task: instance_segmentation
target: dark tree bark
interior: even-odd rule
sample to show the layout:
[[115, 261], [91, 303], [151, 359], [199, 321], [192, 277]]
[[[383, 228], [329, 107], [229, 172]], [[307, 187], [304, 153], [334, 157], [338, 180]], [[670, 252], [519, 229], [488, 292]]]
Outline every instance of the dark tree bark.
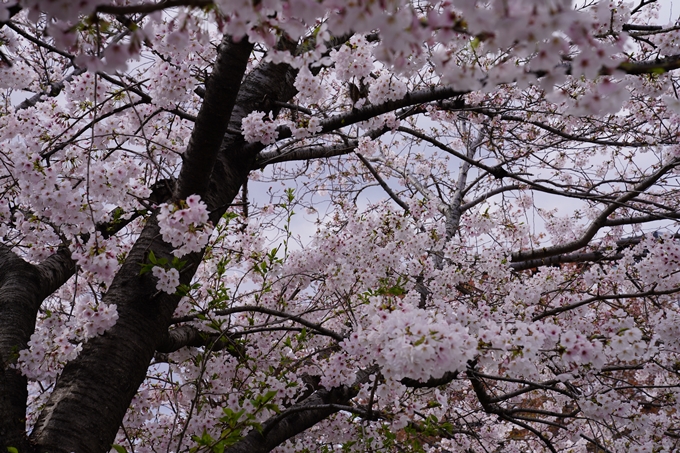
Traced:
[[334, 388], [329, 390], [325, 389], [319, 389], [299, 403], [264, 423], [261, 432], [255, 429], [252, 430], [237, 443], [225, 450], [225, 453], [267, 453], [279, 445], [310, 428], [339, 411], [339, 407], [346, 406], [358, 393], [360, 385], [368, 381], [369, 377], [379, 370], [376, 366], [357, 372], [353, 385]]
[[323, 389], [316, 392], [294, 408], [300, 410], [292, 413], [280, 419], [276, 418], [264, 424], [262, 433], [254, 428], [241, 441], [224, 451], [228, 453], [266, 453], [282, 443], [312, 427], [319, 422], [339, 411], [330, 405], [336, 403], [347, 404], [358, 392], [347, 386], [329, 391]]
[[239, 92], [237, 88], [241, 83], [253, 45], [244, 40], [236, 45], [226, 35], [222, 42], [219, 56], [214, 66], [213, 72], [206, 82], [206, 94], [201, 108], [197, 117], [187, 150], [184, 154], [184, 163], [182, 167], [175, 193], [176, 199], [183, 199], [193, 194], [204, 195], [225, 133]]
[[25, 349], [35, 326], [35, 321], [40, 303], [38, 286], [40, 279], [37, 269], [20, 258], [7, 247], [0, 243], [0, 358], [2, 365], [0, 372], [0, 446], [4, 449], [11, 446], [18, 448], [26, 448], [25, 429], [25, 420], [27, 396], [27, 381], [21, 372], [11, 367], [16, 363], [20, 349]]
[[27, 348], [31, 336], [35, 329], [37, 314], [43, 300], [62, 285], [74, 273], [75, 265], [71, 259], [67, 249], [61, 249], [38, 266], [31, 265], [11, 251], [9, 247], [0, 243], [0, 360], [2, 364], [0, 371], [0, 448], [14, 447], [22, 451], [30, 451], [31, 447], [26, 437], [26, 427], [25, 422], [27, 398], [27, 380], [19, 370], [15, 369], [20, 350]]
[[32, 433], [31, 440], [39, 447], [39, 451], [62, 452], [99, 452], [108, 451], [131, 400], [144, 378], [156, 346], [163, 337], [178, 298], [156, 290], [154, 281], [149, 275], [139, 276], [140, 263], [144, 261], [150, 249], [159, 256], [170, 256], [172, 248], [160, 239], [158, 227], [155, 216], [150, 219], [117, 275], [103, 300], [105, 304], [116, 304], [119, 316], [118, 322], [102, 336], [95, 337], [85, 344], [78, 358], [66, 365]]

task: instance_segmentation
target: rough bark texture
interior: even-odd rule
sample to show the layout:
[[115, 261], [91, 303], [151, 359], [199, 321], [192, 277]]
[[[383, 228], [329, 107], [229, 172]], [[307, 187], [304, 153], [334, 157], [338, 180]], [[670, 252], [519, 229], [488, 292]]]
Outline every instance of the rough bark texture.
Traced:
[[[242, 119], [254, 110], [265, 111], [272, 111], [278, 115], [278, 109], [274, 108], [274, 101], [286, 101], [291, 99], [296, 93], [293, 83], [298, 72], [286, 64], [277, 65], [268, 63], [257, 68], [248, 74], [242, 85], [228, 126], [229, 130], [240, 130]], [[263, 146], [248, 146], [243, 140], [242, 136], [228, 133], [224, 137], [216, 163], [213, 169], [206, 201], [211, 212], [220, 212], [220, 217], [229, 206], [245, 181], [249, 172], [257, 167], [255, 163], [257, 155]], [[216, 221], [214, 214], [211, 220]]]
[[[140, 263], [144, 262], [149, 249], [159, 256], [169, 256], [172, 248], [161, 241], [156, 220], [152, 216], [102, 301], [107, 304], [116, 304], [119, 315], [119, 321], [102, 336], [91, 339], [84, 345], [79, 357], [66, 365], [55, 388], [34, 429], [31, 439], [38, 446], [40, 451], [61, 452], [103, 452], [108, 451], [131, 400], [144, 378], [157, 344], [164, 338], [167, 325], [179, 298], [155, 290], [155, 281], [149, 274], [139, 275]], [[201, 257], [192, 257], [194, 262]]]
[[9, 247], [0, 243], [0, 360], [2, 364], [0, 371], [0, 448], [14, 447], [23, 452], [32, 450], [26, 436], [25, 420], [27, 397], [27, 379], [14, 367], [19, 356], [19, 351], [26, 348], [34, 329], [39, 308], [44, 299], [63, 284], [73, 274], [75, 266], [66, 249], [60, 250], [38, 266], [28, 263], [11, 251]]
[[352, 386], [341, 386], [330, 390], [319, 389], [299, 403], [269, 420], [262, 425], [262, 432], [253, 429], [241, 440], [225, 450], [225, 453], [264, 453], [270, 451], [287, 440], [305, 431], [340, 410], [339, 408], [348, 404], [358, 393], [360, 385], [367, 382], [370, 376], [378, 371], [378, 367], [374, 366], [357, 372], [355, 380]]
[[[231, 453], [267, 453], [290, 438], [310, 428], [338, 411], [332, 407], [324, 408], [312, 409], [295, 412], [281, 419], [276, 419], [263, 425], [263, 432], [253, 429], [240, 441], [224, 452]], [[316, 392], [300, 404], [301, 408], [307, 406], [327, 405], [339, 402], [345, 403], [357, 394], [344, 388], [331, 391], [321, 390]]]
[[16, 361], [19, 351], [26, 348], [29, 339], [34, 330], [37, 313], [41, 301], [40, 275], [36, 268], [22, 260], [7, 247], [0, 243], [0, 358], [2, 365], [0, 372], [0, 446], [4, 451], [8, 446], [26, 450], [27, 446], [25, 435], [25, 421], [27, 394], [27, 380], [20, 372], [12, 368]]
[[194, 126], [188, 147], [184, 155], [184, 164], [181, 170], [175, 195], [179, 199], [183, 199], [192, 194], [198, 194], [203, 196], [207, 188], [211, 173], [231, 115], [239, 90], [234, 88], [240, 86], [253, 46], [246, 39], [236, 44], [231, 41], [230, 37], [225, 36], [222, 42], [219, 53], [212, 72], [206, 83], [206, 94]]

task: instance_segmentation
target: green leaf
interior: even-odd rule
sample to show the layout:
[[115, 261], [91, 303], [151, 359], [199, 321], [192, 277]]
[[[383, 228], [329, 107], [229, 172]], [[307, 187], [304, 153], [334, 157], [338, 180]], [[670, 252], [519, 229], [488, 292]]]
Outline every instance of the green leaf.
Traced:
[[[123, 446], [115, 444], [113, 444], [112, 447], [116, 452], [121, 453], [127, 453], [127, 450]], [[8, 447], [8, 451], [11, 453], [18, 453], [18, 451], [17, 450], [12, 448], [13, 447]]]
[[154, 265], [152, 264], [141, 264], [141, 268], [139, 274], [140, 276], [145, 274], [149, 272], [153, 269]]
[[287, 190], [286, 188], [286, 193], [288, 202], [291, 203], [294, 199], [294, 189], [292, 188], [288, 188]]
[[183, 261], [178, 258], [179, 257], [174, 257], [170, 266], [178, 270], [181, 270], [187, 263], [187, 261]]

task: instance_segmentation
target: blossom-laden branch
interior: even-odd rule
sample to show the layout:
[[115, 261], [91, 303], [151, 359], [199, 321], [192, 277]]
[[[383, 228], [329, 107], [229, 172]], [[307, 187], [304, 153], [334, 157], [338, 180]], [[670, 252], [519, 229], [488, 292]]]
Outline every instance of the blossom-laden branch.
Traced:
[[349, 401], [357, 395], [359, 386], [368, 381], [369, 377], [376, 372], [375, 367], [357, 372], [353, 385], [338, 387], [328, 390], [322, 389], [317, 391], [298, 404], [266, 421], [262, 426], [262, 430], [252, 430], [241, 440], [225, 450], [226, 453], [255, 452], [262, 453], [269, 452], [275, 447], [298, 434], [303, 432], [348, 405]]
[[613, 200], [597, 217], [588, 227], [581, 237], [577, 240], [563, 245], [548, 247], [541, 250], [536, 250], [514, 253], [511, 259], [515, 262], [538, 259], [571, 252], [579, 249], [587, 245], [590, 241], [604, 226], [609, 216], [624, 205], [629, 201], [637, 197], [646, 190], [651, 187], [661, 178], [676, 168], [680, 161], [674, 159], [633, 187], [627, 192]]

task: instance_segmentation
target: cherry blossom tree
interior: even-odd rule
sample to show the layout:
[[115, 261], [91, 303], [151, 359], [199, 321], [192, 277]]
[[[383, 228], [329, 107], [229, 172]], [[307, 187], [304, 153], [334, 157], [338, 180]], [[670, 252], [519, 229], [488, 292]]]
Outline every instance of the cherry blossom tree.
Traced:
[[679, 235], [680, 104], [676, 69], [680, 68], [680, 25], [660, 15], [659, 1], [488, 0], [414, 1], [267, 0], [235, 1], [23, 0], [0, 4], [0, 354], [0, 446], [10, 452], [291, 452], [295, 451], [570, 452], [667, 452], [680, 450], [680, 246]]

